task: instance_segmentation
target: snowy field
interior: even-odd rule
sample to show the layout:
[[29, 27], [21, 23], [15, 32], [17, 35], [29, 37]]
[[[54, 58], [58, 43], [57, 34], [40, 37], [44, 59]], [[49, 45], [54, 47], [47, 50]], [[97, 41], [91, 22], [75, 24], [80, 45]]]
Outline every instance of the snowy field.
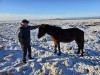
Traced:
[[61, 56], [57, 56], [59, 55], [53, 53], [54, 51], [54, 46], [53, 42], [50, 37], [50, 36], [46, 34], [45, 36], [40, 39], [37, 38], [38, 29], [32, 30], [31, 33], [31, 39], [32, 57], [36, 58], [32, 60], [27, 60], [27, 64], [23, 65], [20, 63], [22, 59], [22, 51], [20, 45], [18, 41], [17, 34], [17, 29], [20, 25], [20, 21], [0, 21], [0, 75], [100, 75], [100, 19], [91, 19], [89, 20], [38, 20], [30, 21], [30, 25], [46, 24], [55, 25], [56, 25], [63, 28], [64, 29], [76, 27], [84, 31], [85, 33], [85, 41], [84, 52], [84, 56], [82, 57], [76, 54], [77, 50], [77, 46], [75, 42], [75, 41], [68, 43], [61, 43], [61, 52], [62, 52]]

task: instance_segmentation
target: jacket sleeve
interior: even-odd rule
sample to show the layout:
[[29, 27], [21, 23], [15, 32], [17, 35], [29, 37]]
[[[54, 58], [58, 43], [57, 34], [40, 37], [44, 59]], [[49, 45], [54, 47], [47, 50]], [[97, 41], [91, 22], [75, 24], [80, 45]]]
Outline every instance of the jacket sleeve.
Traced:
[[23, 45], [22, 38], [22, 32], [21, 28], [19, 28], [18, 39], [21, 45], [22, 43]]
[[38, 28], [40, 25], [36, 25], [38, 26], [30, 26], [30, 30]]

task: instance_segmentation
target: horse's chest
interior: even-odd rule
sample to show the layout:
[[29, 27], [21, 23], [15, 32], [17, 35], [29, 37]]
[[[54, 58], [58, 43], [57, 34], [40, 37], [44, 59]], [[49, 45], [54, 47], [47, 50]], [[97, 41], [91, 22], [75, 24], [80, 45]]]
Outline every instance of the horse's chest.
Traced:
[[51, 36], [51, 37], [53, 41], [57, 41], [57, 39], [55, 37]]

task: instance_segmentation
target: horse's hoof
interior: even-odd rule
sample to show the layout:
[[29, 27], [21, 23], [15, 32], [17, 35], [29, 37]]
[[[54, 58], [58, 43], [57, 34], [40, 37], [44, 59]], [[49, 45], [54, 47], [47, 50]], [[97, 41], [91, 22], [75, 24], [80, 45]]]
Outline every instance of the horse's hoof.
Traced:
[[80, 54], [80, 52], [77, 52], [77, 54]]
[[62, 53], [58, 53], [58, 56], [62, 55], [60, 54]]
[[54, 51], [54, 53], [57, 53], [57, 51]]
[[79, 55], [82, 57], [83, 57], [83, 54]]

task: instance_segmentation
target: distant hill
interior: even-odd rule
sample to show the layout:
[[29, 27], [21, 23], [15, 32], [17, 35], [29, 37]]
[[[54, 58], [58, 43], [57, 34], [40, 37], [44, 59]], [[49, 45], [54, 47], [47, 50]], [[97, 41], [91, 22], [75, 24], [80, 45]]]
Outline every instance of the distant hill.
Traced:
[[64, 18], [56, 18], [52, 20], [76, 20], [89, 19], [100, 19], [100, 16], [96, 16], [98, 17], [76, 17]]

